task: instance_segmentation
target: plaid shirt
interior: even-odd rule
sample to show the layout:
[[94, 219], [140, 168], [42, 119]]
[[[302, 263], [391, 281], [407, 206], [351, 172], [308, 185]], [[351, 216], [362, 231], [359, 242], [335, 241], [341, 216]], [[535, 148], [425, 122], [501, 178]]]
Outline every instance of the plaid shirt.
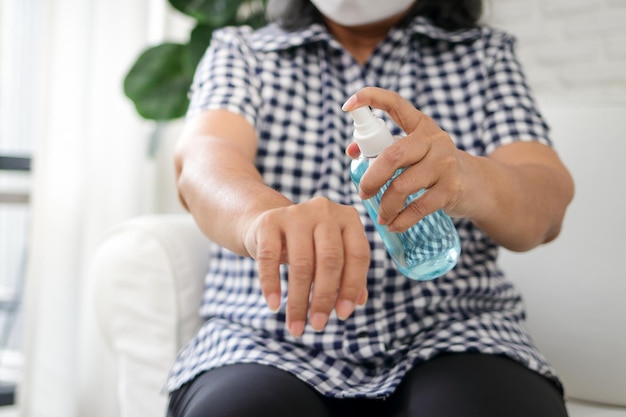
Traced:
[[[484, 26], [450, 33], [434, 26], [420, 16], [405, 27], [392, 29], [362, 66], [318, 23], [296, 32], [285, 32], [274, 24], [254, 32], [247, 28], [228, 28], [215, 33], [210, 47], [198, 68], [192, 90], [189, 115], [210, 109], [225, 109], [244, 116], [256, 129], [259, 138], [256, 164], [266, 183], [296, 203], [320, 196], [358, 209], [371, 245], [371, 262], [368, 278], [369, 301], [344, 322], [332, 315], [325, 330], [317, 333], [308, 327], [303, 336], [295, 339], [285, 329], [285, 303], [277, 314], [269, 311], [261, 294], [255, 262], [214, 245], [200, 313], [207, 321], [181, 352], [173, 368], [166, 388], [174, 390], [203, 371], [233, 363], [262, 363], [286, 370], [330, 397], [383, 397], [390, 395], [410, 368], [444, 352], [478, 352], [505, 355], [558, 382], [555, 372], [539, 353], [524, 328], [524, 310], [520, 293], [504, 276], [497, 263], [498, 246], [466, 218], [454, 221], [462, 242], [461, 257], [456, 267], [446, 275], [426, 283], [405, 278], [395, 269], [349, 177], [349, 160], [343, 152], [352, 139], [352, 119], [340, 109], [343, 102], [359, 88], [372, 85], [395, 91], [431, 117], [450, 134], [458, 148], [480, 157], [514, 141], [535, 141], [549, 145], [548, 129], [537, 110], [514, 52], [514, 38], [504, 33]], [[376, 113], [385, 119], [394, 135], [402, 132], [384, 113]], [[281, 268], [283, 300], [286, 296], [287, 268]]]

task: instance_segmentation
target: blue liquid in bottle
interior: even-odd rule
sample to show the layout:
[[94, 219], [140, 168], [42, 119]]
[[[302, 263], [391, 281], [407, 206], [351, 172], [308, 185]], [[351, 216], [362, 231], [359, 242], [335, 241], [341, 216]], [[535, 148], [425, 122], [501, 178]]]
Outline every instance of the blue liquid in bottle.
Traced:
[[[451, 270], [456, 265], [460, 252], [460, 241], [452, 220], [441, 209], [425, 217], [405, 232], [397, 233], [388, 231], [386, 226], [380, 225], [377, 221], [381, 197], [391, 181], [391, 180], [373, 197], [363, 201], [365, 207], [384, 243], [387, 250], [400, 272], [411, 279], [422, 280], [428, 280], [436, 278]], [[352, 162], [351, 177], [358, 190], [361, 178], [370, 164], [366, 157]], [[407, 205], [421, 195], [423, 190], [407, 198]], [[398, 170], [392, 179], [396, 177], [402, 171]]]
[[[435, 212], [425, 217], [406, 231], [401, 233], [390, 232], [386, 226], [380, 225], [377, 221], [381, 198], [391, 181], [403, 171], [399, 169], [395, 174], [379, 191], [376, 196], [363, 201], [366, 209], [384, 243], [387, 250], [400, 272], [409, 278], [417, 280], [428, 280], [436, 278], [451, 270], [456, 264], [460, 254], [460, 242], [458, 234], [451, 218], [441, 210]], [[369, 108], [361, 108], [351, 112], [355, 122], [355, 138], [361, 149], [362, 156], [351, 163], [351, 178], [358, 190], [362, 177], [369, 166], [371, 159], [394, 141], [382, 120], [375, 118]], [[405, 205], [409, 204], [425, 191], [422, 190], [408, 197]]]

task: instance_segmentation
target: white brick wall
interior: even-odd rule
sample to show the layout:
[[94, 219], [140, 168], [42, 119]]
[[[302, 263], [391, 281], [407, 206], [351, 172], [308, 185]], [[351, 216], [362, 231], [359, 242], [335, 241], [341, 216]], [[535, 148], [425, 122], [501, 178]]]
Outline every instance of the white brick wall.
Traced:
[[485, 0], [485, 22], [514, 34], [518, 39], [518, 54], [527, 74], [529, 82], [538, 97], [544, 100], [586, 102], [626, 105], [626, 0]]

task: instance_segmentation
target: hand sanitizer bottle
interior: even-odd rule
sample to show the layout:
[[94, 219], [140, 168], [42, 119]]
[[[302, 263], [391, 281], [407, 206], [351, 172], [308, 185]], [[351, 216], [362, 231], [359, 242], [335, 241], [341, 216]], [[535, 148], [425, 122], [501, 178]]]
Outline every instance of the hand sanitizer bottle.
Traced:
[[[394, 175], [379, 191], [376, 196], [363, 201], [366, 209], [382, 239], [389, 254], [402, 274], [412, 279], [419, 280], [428, 280], [436, 278], [446, 273], [455, 266], [460, 254], [460, 243], [458, 234], [452, 221], [441, 209], [425, 217], [406, 231], [401, 233], [389, 232], [386, 226], [378, 224], [377, 219], [381, 198], [391, 181], [404, 170], [400, 169]], [[351, 162], [351, 177], [358, 190], [362, 177], [373, 159], [387, 147], [394, 143], [394, 139], [382, 119], [376, 118], [368, 107], [361, 107], [350, 112], [354, 120], [354, 138], [361, 151], [361, 157]], [[407, 198], [406, 205], [418, 198], [426, 190], [421, 190]]]

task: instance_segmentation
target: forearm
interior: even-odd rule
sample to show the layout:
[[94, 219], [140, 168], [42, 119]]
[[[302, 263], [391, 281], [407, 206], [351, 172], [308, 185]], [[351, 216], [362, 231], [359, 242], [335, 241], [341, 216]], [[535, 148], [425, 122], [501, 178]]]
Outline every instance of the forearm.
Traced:
[[264, 184], [260, 175], [252, 163], [250, 157], [238, 148], [219, 138], [197, 136], [188, 139], [186, 145], [178, 150], [176, 158], [178, 177], [177, 183], [179, 194], [183, 203], [193, 215], [198, 225], [205, 235], [215, 242], [240, 255], [249, 256], [243, 242], [245, 231], [250, 223], [266, 210], [291, 205], [287, 198]]
[[[470, 160], [472, 176], [467, 192], [469, 204], [465, 208], [470, 219], [502, 246], [515, 251], [524, 251], [552, 240], [559, 234], [565, 211], [573, 195], [573, 182], [567, 170], [561, 165], [556, 156], [552, 157], [552, 151], [546, 148], [545, 159], [534, 161], [521, 159], [511, 163], [510, 152], [487, 158], [465, 156]], [[523, 154], [530, 144], [520, 144], [517, 148]], [[536, 144], [529, 146], [542, 146]]]

